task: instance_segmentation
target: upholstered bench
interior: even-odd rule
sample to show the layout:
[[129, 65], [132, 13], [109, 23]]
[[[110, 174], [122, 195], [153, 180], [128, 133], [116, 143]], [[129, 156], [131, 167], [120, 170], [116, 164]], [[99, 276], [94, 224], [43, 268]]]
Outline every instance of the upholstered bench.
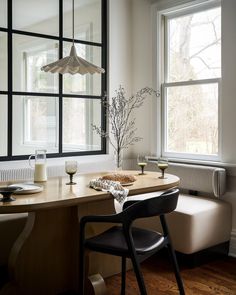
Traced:
[[[219, 168], [193, 165], [171, 164], [167, 172], [173, 174], [180, 176], [180, 188], [181, 192], [176, 210], [167, 216], [167, 219], [174, 247], [177, 251], [186, 254], [198, 253], [203, 250], [213, 247], [217, 247], [227, 253], [230, 238], [232, 218], [231, 205], [221, 199], [225, 191], [226, 174], [225, 169]], [[160, 228], [156, 218], [148, 219], [144, 219], [137, 222], [138, 226], [151, 228], [158, 231]], [[129, 199], [141, 199], [154, 196], [163, 192], [156, 192], [148, 194], [133, 196]]]

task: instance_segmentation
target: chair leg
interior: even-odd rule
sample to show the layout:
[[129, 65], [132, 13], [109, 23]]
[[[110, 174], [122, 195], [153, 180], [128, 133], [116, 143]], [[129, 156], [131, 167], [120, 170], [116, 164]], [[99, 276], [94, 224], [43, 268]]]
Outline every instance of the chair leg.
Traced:
[[164, 215], [160, 215], [160, 220], [162, 225], [164, 236], [168, 239], [168, 243], [167, 246], [170, 258], [174, 268], [175, 275], [179, 290], [180, 295], [185, 295], [185, 293], [182, 280], [181, 278], [179, 269], [176, 257], [171, 241], [167, 224]]
[[80, 246], [79, 251], [79, 293], [80, 295], [84, 295], [84, 270], [85, 266], [84, 263], [85, 265], [84, 259], [85, 261], [84, 256], [84, 248], [81, 244]]
[[174, 270], [177, 283], [179, 290], [180, 295], [185, 295], [185, 293], [182, 280], [179, 269], [178, 263], [176, 257], [175, 252], [171, 243], [170, 241], [168, 245], [167, 245], [170, 258], [173, 265]]
[[130, 256], [130, 257], [132, 261], [133, 266], [136, 277], [140, 291], [141, 295], [147, 295], [147, 293], [144, 281], [143, 276], [140, 269], [140, 265], [136, 254], [132, 253]]
[[125, 295], [126, 283], [126, 257], [124, 256], [122, 256], [122, 275], [121, 290], [121, 295]]

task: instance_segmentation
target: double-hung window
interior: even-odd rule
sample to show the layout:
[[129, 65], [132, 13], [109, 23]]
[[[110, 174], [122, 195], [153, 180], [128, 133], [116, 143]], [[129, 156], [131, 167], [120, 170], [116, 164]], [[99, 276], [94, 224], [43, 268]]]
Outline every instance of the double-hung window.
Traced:
[[[0, 0], [0, 160], [25, 159], [37, 149], [46, 149], [49, 157], [68, 156], [90, 154], [101, 154], [106, 152], [106, 141], [93, 131], [92, 123], [104, 129], [106, 128], [105, 111], [101, 101], [106, 89], [107, 74], [79, 75], [45, 73], [40, 69], [45, 65], [69, 55], [72, 42], [72, 0], [29, 1], [25, 0]], [[75, 38], [74, 42], [79, 56], [101, 67], [106, 70], [107, 32], [107, 0], [75, 0], [75, 24], [74, 28]]]
[[162, 95], [163, 99], [162, 118], [163, 125], [162, 132], [162, 154], [171, 158], [214, 160], [219, 160], [220, 156], [220, 93], [221, 71], [221, 9], [218, 2], [206, 1], [205, 4], [180, 9], [166, 13], [163, 17], [164, 29], [164, 75], [162, 86]]

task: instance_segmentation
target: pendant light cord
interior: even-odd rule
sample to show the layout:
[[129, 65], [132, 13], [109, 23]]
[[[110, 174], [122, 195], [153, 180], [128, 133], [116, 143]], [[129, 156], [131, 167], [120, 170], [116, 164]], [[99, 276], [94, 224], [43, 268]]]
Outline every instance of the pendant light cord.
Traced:
[[74, 0], [72, 0], [72, 28], [73, 42], [73, 46], [74, 44]]

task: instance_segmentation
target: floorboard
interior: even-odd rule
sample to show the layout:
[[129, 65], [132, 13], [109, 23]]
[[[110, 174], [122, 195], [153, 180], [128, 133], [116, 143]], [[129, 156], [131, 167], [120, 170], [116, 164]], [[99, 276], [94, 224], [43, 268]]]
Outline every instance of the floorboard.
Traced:
[[[181, 273], [185, 287], [186, 295], [205, 295], [209, 294], [216, 295], [236, 295], [236, 258], [229, 257], [222, 260], [217, 260], [196, 268], [190, 269], [185, 267], [181, 267]], [[153, 257], [142, 264], [142, 271], [144, 275], [145, 283], [147, 287], [148, 295], [171, 295], [178, 294], [178, 290], [176, 284], [174, 275], [172, 271], [171, 266], [167, 258]], [[120, 275], [116, 275], [105, 280], [107, 285], [109, 295], [120, 295]], [[127, 272], [127, 278], [126, 295], [133, 295], [140, 294], [137, 285], [133, 270]]]

